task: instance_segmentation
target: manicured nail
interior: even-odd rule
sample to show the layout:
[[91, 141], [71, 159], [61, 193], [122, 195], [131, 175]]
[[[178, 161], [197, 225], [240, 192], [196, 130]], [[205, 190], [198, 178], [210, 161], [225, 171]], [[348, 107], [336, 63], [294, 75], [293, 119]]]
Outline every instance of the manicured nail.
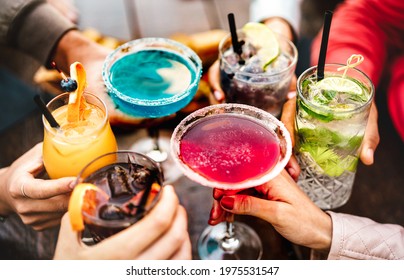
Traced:
[[215, 90], [213, 93], [214, 96], [217, 101], [222, 102], [224, 99], [224, 95], [221, 91]]
[[287, 169], [288, 172], [291, 177], [294, 177], [295, 174], [295, 170], [294, 169], [290, 167], [290, 168]]
[[234, 198], [232, 197], [223, 197], [220, 202], [222, 207], [223, 207], [228, 210], [232, 210], [234, 206]]

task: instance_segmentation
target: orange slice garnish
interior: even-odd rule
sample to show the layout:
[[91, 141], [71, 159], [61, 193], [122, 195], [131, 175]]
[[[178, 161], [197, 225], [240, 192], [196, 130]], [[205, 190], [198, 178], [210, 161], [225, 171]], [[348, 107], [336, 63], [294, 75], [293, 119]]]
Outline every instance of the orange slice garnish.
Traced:
[[146, 208], [150, 206], [154, 199], [156, 195], [160, 192], [161, 188], [161, 185], [155, 182], [155, 183], [152, 184], [150, 192], [145, 205]]
[[89, 183], [79, 183], [74, 189], [70, 197], [68, 208], [68, 211], [72, 228], [75, 231], [84, 231], [84, 226], [83, 215], [82, 213], [84, 209], [86, 212], [95, 211], [98, 204], [100, 200], [97, 194], [101, 194], [102, 199], [106, 201], [110, 198], [107, 193], [93, 184]]
[[68, 105], [67, 118], [68, 122], [79, 122], [81, 113], [84, 111], [85, 105], [85, 99], [83, 95], [84, 90], [86, 86], [86, 74], [85, 70], [83, 66], [80, 62], [74, 62], [70, 67], [70, 77], [75, 80], [76, 80], [77, 84], [77, 89], [69, 94], [69, 101]]

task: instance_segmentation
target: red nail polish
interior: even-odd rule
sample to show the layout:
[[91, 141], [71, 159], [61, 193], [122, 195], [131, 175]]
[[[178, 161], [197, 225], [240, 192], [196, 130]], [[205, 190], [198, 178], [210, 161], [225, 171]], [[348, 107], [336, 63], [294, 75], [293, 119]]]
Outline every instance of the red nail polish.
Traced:
[[223, 197], [220, 202], [221, 206], [222, 206], [226, 209], [228, 210], [232, 210], [234, 206], [234, 198], [232, 197]]

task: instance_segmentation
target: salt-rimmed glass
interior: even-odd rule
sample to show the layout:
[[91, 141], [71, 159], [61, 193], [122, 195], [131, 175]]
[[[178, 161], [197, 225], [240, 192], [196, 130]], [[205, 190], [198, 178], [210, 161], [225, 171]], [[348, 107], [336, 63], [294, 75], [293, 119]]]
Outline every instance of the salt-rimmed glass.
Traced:
[[[247, 105], [226, 103], [205, 107], [194, 112], [182, 120], [178, 126], [174, 130], [171, 140], [171, 147], [174, 158], [176, 162], [186, 176], [204, 186], [227, 190], [240, 190], [258, 186], [267, 182], [272, 179], [280, 173], [286, 165], [290, 158], [292, 149], [290, 136], [284, 125], [272, 115], [260, 109]], [[241, 117], [258, 124], [274, 134], [276, 136], [279, 147], [280, 154], [274, 166], [254, 178], [234, 183], [219, 182], [208, 178], [202, 175], [190, 167], [182, 160], [181, 149], [181, 141], [185, 134], [200, 121], [208, 118], [220, 116], [236, 116]], [[262, 245], [257, 233], [245, 224], [239, 222], [233, 223], [232, 218], [228, 218], [228, 222], [220, 224], [214, 227], [207, 227], [200, 237], [198, 243], [198, 251], [201, 259], [260, 259], [262, 255]], [[248, 164], [244, 168], [249, 168]]]

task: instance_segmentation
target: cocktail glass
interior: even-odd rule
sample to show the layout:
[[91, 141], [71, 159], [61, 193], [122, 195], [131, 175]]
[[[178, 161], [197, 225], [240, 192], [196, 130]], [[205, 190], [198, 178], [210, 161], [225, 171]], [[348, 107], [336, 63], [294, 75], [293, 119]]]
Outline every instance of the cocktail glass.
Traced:
[[85, 225], [95, 242], [98, 242], [128, 227], [143, 218], [154, 206], [158, 200], [163, 180], [163, 172], [158, 164], [148, 157], [139, 153], [128, 151], [118, 151], [116, 152], [103, 155], [90, 162], [80, 173], [77, 178], [77, 184], [82, 183], [91, 183], [102, 189], [109, 196], [108, 200], [100, 194], [96, 193], [92, 196], [85, 196], [83, 204], [89, 206], [83, 208], [83, 217]]
[[[148, 119], [164, 118], [174, 114], [186, 106], [193, 98], [198, 88], [202, 70], [202, 64], [200, 59], [193, 50], [182, 44], [166, 38], [143, 38], [125, 43], [112, 52], [107, 58], [103, 67], [103, 78], [112, 99], [121, 111], [133, 117], [145, 119], [144, 123], [147, 128]], [[160, 143], [163, 139], [158, 138], [158, 128], [149, 127], [149, 134], [156, 135], [148, 141], [140, 140], [138, 144], [134, 143], [134, 150], [148, 154], [163, 165], [167, 179], [174, 173], [170, 171], [172, 164], [165, 158], [170, 157], [170, 151], [161, 150], [168, 146]]]
[[[210, 106], [197, 110], [183, 119], [174, 131], [171, 140], [171, 146], [174, 158], [185, 175], [204, 186], [226, 190], [241, 190], [261, 185], [278, 175], [285, 166], [291, 155], [291, 141], [289, 133], [281, 122], [269, 113], [255, 107], [241, 104], [220, 104]], [[228, 214], [228, 221], [213, 227], [207, 227], [198, 240], [198, 251], [201, 259], [260, 259], [263, 251], [260, 239], [253, 229], [243, 223], [237, 222], [233, 223], [232, 215]]]
[[360, 149], [368, 118], [374, 93], [374, 86], [366, 74], [355, 68], [350, 68], [345, 75], [343, 69], [338, 69], [344, 66], [339, 64], [325, 64], [324, 79], [317, 83], [317, 66], [307, 69], [297, 80], [297, 107], [295, 120], [296, 130], [296, 145], [295, 149], [301, 169], [301, 173], [298, 181], [299, 185], [318, 206], [323, 209], [333, 209], [344, 205], [349, 199], [354, 181]]
[[104, 102], [94, 95], [87, 93], [82, 94], [86, 100], [84, 119], [78, 122], [72, 123], [68, 123], [66, 117], [69, 99], [69, 93], [64, 93], [57, 96], [50, 101], [47, 106], [56, 120], [59, 124], [61, 128], [53, 128], [43, 116], [44, 131], [43, 152], [43, 159], [46, 170], [50, 178], [59, 178], [67, 176], [76, 176], [83, 168], [88, 163], [95, 158], [103, 154], [116, 151], [117, 145], [115, 137], [111, 129], [108, 119], [108, 114]]
[[234, 52], [232, 45], [232, 40], [230, 34], [223, 38], [219, 46], [220, 74], [221, 87], [225, 94], [225, 102], [230, 103], [237, 103], [251, 105], [269, 112], [278, 118], [280, 117], [283, 105], [286, 100], [290, 85], [296, 66], [298, 54], [297, 49], [291, 41], [280, 35], [276, 35], [280, 46], [280, 54], [264, 71], [262, 65], [254, 47], [249, 41], [244, 31], [238, 30], [237, 32], [239, 40], [245, 42], [242, 46], [242, 61], [240, 61], [240, 56]]

